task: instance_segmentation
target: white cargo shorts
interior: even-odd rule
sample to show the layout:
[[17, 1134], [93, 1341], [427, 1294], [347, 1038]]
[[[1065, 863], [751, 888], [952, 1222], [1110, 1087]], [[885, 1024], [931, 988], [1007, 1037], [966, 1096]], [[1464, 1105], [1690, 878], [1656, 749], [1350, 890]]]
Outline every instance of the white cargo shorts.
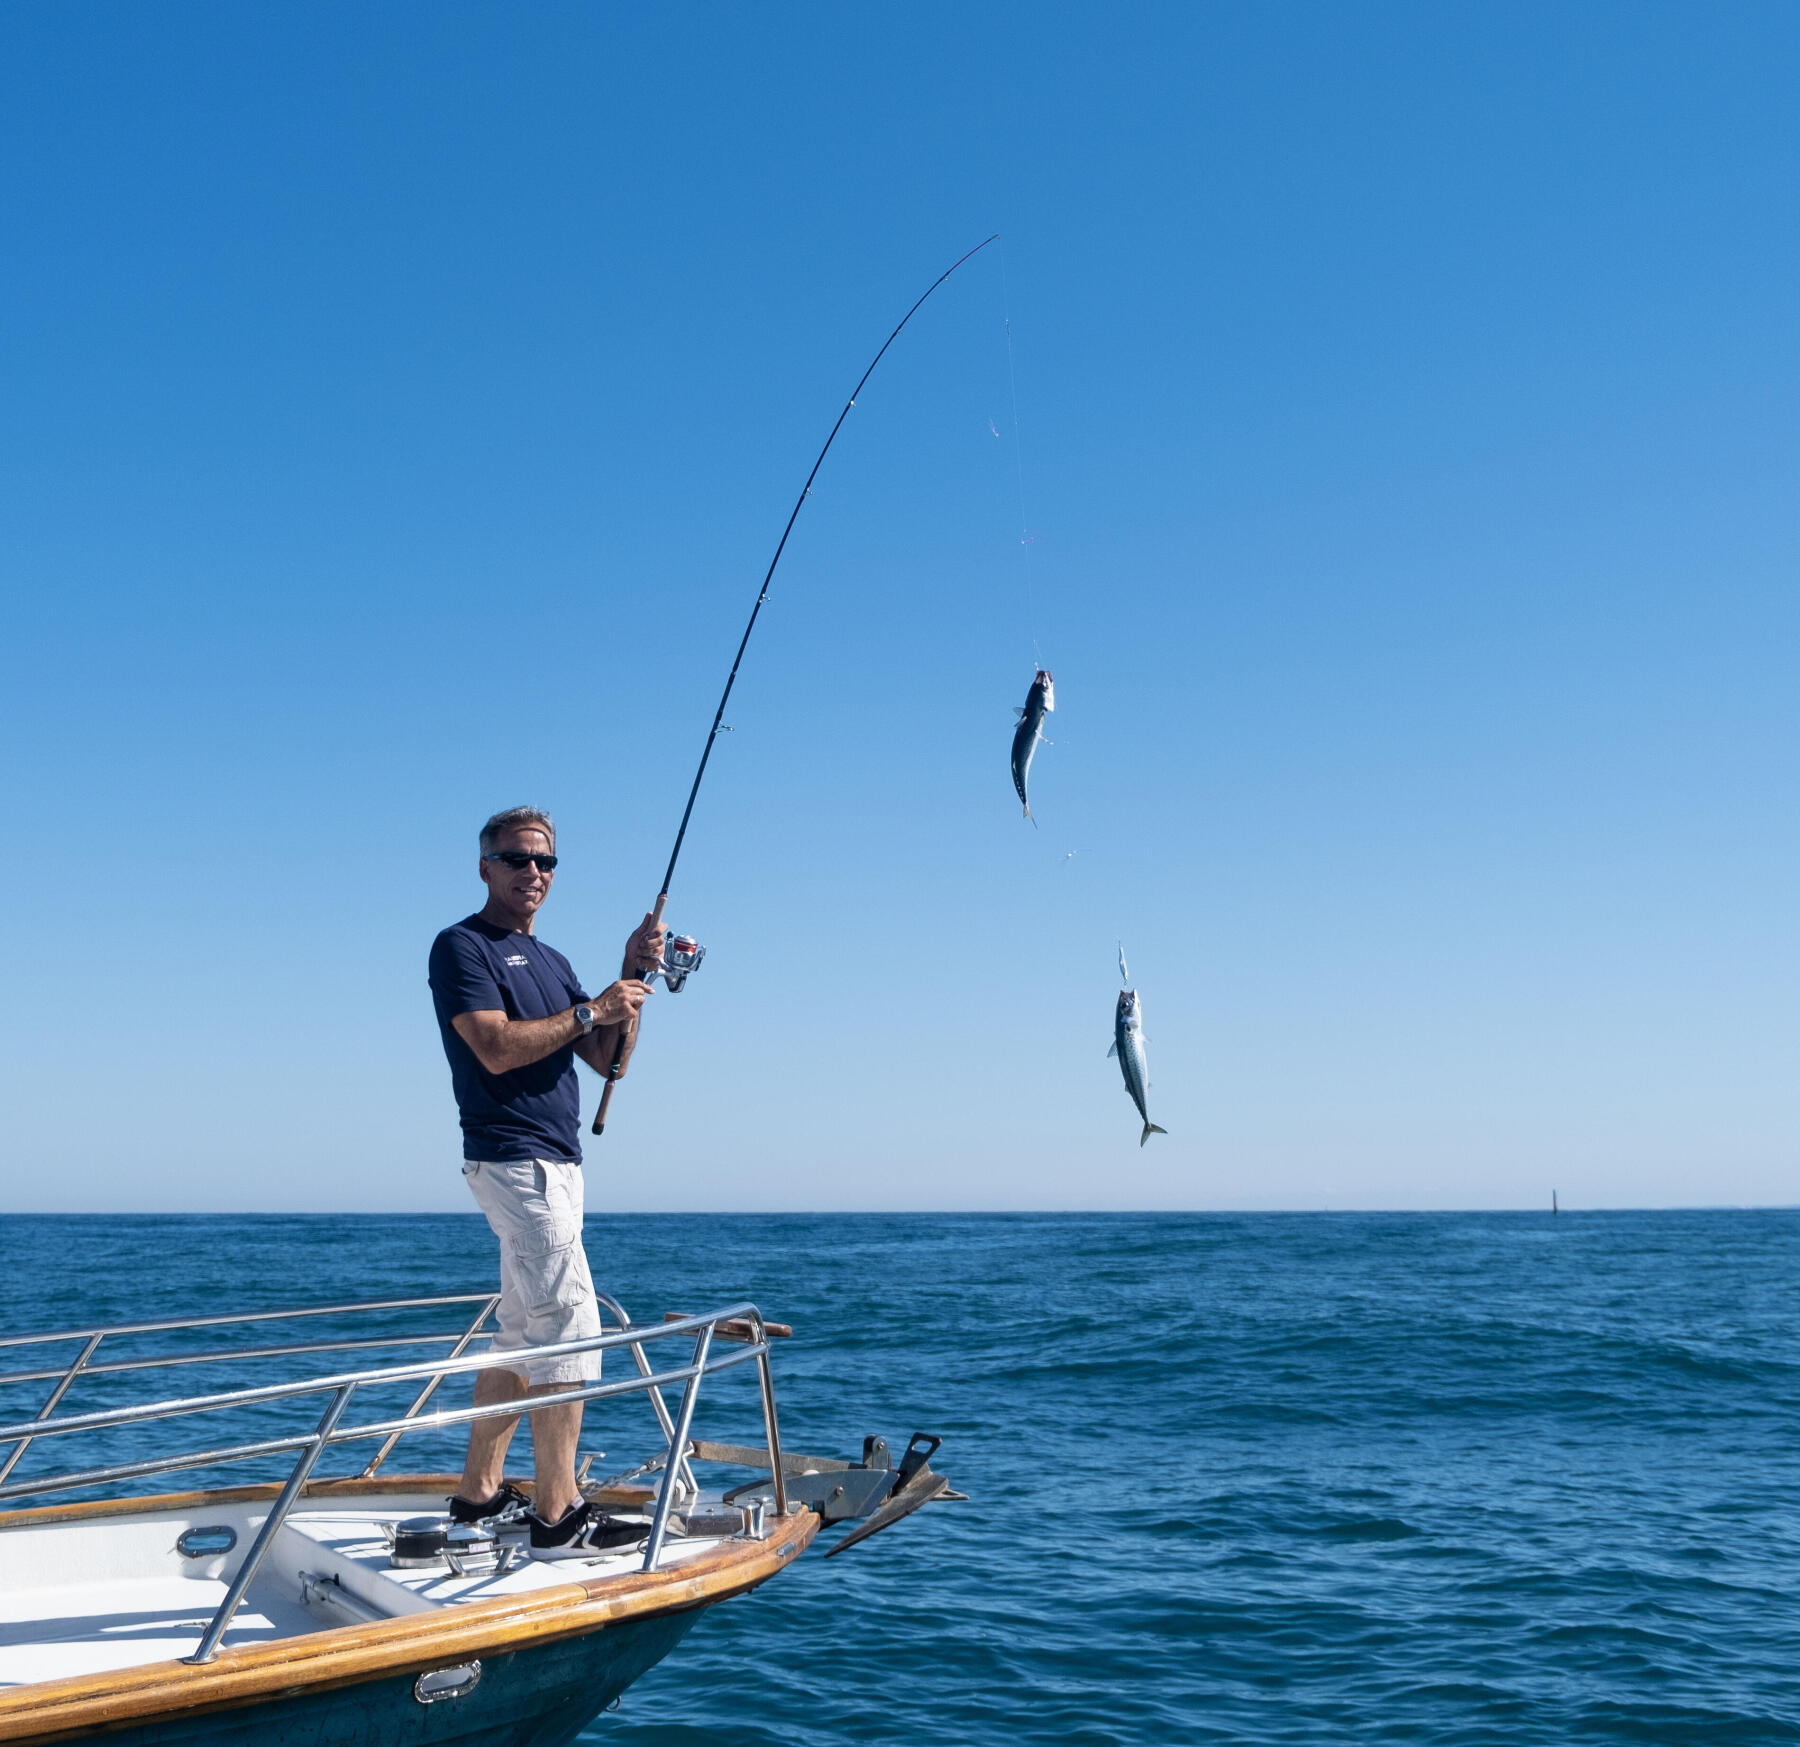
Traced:
[[[499, 1324], [492, 1351], [513, 1351], [597, 1336], [602, 1328], [581, 1236], [584, 1198], [581, 1167], [561, 1160], [463, 1161], [463, 1175], [501, 1245]], [[602, 1354], [594, 1350], [515, 1366], [531, 1385], [569, 1383], [600, 1378]]]

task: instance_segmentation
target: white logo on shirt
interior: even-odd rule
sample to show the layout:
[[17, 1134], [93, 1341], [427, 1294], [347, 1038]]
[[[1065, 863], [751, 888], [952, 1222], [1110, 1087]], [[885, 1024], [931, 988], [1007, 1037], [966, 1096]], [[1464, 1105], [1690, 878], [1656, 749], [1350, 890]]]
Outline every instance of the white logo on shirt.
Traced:
[[514, 954], [505, 958], [503, 962], [510, 966], [524, 966], [528, 964], [527, 958], [523, 955]]

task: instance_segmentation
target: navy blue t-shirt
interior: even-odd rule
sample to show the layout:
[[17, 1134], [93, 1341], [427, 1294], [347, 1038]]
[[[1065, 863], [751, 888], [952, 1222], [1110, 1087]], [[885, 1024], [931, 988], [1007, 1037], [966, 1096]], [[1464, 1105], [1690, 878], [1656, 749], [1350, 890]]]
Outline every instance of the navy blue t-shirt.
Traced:
[[531, 935], [502, 929], [476, 914], [440, 932], [429, 956], [429, 981], [460, 1115], [465, 1159], [502, 1160], [541, 1158], [579, 1162], [579, 1091], [572, 1043], [527, 1066], [496, 1075], [486, 1071], [450, 1021], [470, 1011], [503, 1010], [510, 1019], [542, 1019], [565, 1011], [588, 998], [566, 958]]

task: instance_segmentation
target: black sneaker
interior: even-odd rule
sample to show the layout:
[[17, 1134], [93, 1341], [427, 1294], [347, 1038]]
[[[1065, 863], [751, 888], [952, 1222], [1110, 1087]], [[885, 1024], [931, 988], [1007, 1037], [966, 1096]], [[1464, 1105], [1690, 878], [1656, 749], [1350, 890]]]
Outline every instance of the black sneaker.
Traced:
[[447, 1500], [448, 1514], [454, 1523], [477, 1523], [495, 1518], [520, 1514], [528, 1508], [529, 1500], [519, 1489], [507, 1482], [486, 1502], [471, 1502], [453, 1494]]
[[531, 1557], [540, 1560], [590, 1558], [640, 1542], [648, 1532], [646, 1525], [624, 1521], [597, 1510], [591, 1503], [584, 1501], [575, 1506], [555, 1524], [546, 1524], [534, 1513], [529, 1515]]

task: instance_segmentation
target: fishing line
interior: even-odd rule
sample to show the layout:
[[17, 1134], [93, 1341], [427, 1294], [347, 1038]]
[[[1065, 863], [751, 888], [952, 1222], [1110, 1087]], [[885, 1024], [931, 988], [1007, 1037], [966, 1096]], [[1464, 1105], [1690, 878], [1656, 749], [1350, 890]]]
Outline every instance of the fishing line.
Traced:
[[1031, 638], [1035, 667], [1042, 670], [1044, 663], [1037, 634], [1035, 593], [1033, 583], [1030, 548], [1032, 542], [1027, 521], [1021, 438], [1017, 398], [1013, 335], [1010, 313], [1010, 295], [1003, 239], [999, 251], [1001, 267], [1003, 302], [1003, 322], [1006, 340], [1012, 429], [1014, 439], [1020, 549], [1022, 554], [1027, 628]]
[[[722, 730], [722, 719], [749, 640], [768, 595], [769, 586], [800, 512], [810, 495], [820, 468], [862, 389], [891, 346], [922, 304], [966, 261], [999, 238], [996, 232], [952, 263], [913, 304], [885, 340], [857, 382], [817, 456], [795, 502], [761, 584], [730, 669], [713, 721], [709, 730], [653, 910], [653, 927], [661, 923], [681, 850], [714, 743]], [[623, 1027], [590, 1132], [602, 1134], [606, 1115], [618, 1078], [629, 1028]]]

